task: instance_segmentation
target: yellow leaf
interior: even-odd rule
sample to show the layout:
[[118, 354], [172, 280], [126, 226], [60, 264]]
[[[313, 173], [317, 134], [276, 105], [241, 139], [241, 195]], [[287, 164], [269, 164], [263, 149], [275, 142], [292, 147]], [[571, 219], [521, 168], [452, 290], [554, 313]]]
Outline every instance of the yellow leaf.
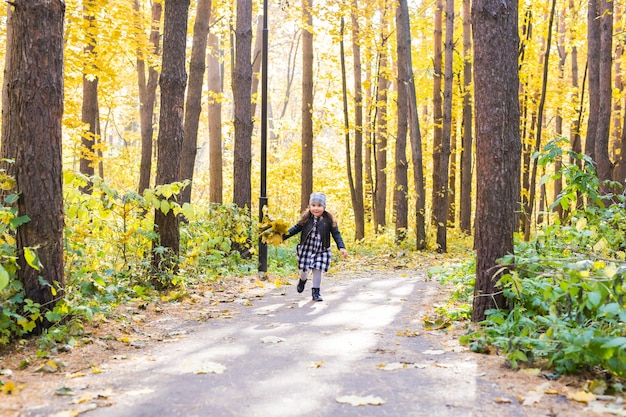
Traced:
[[583, 391], [579, 391], [575, 393], [568, 393], [567, 398], [570, 400], [583, 403], [587, 403], [592, 402], [596, 400], [596, 396], [592, 393]]
[[512, 403], [512, 400], [508, 399], [509, 398], [496, 397], [495, 399], [494, 397], [494, 402], [501, 404], [508, 404]]

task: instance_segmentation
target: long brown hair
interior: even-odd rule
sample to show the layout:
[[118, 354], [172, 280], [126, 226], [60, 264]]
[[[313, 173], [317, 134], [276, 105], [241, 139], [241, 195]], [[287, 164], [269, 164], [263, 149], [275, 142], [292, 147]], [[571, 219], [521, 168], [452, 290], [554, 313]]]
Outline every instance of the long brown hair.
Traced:
[[[301, 215], [300, 219], [299, 219], [298, 223], [303, 226], [307, 223], [312, 215], [309, 208], [307, 208]], [[337, 222], [334, 216], [329, 211], [325, 210], [322, 214], [322, 217], [326, 217], [330, 220], [332, 227], [337, 227]]]

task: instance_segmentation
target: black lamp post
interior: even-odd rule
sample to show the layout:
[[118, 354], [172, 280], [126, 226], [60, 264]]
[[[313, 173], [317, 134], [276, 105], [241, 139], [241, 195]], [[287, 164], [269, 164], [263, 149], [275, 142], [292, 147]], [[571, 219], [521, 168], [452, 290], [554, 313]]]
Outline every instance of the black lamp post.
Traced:
[[[263, 0], [263, 20], [262, 43], [261, 94], [261, 158], [260, 185], [259, 208], [259, 221], [263, 222], [263, 208], [268, 204], [266, 180], [267, 174], [267, 98], [268, 54], [268, 0]], [[267, 245], [259, 238], [258, 246], [259, 244], [258, 255], [259, 263], [258, 268], [259, 274], [262, 279], [267, 271]]]

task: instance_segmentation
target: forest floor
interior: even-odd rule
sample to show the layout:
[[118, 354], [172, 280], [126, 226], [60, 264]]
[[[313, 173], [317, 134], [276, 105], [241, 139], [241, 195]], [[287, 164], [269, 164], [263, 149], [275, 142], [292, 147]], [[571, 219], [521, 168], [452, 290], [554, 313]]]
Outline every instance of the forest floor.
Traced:
[[422, 270], [403, 269], [360, 272], [341, 272], [326, 274], [322, 287], [323, 302], [311, 302], [309, 282], [303, 294], [296, 293], [295, 280], [245, 278], [188, 289], [188, 295], [176, 302], [120, 306], [116, 320], [96, 320], [86, 330], [89, 343], [37, 360], [35, 342], [28, 342], [11, 351], [0, 352], [0, 379], [6, 383], [0, 394], [0, 417], [52, 416], [180, 416], [245, 417], [371, 416], [485, 417], [626, 415], [620, 398], [591, 396], [583, 390], [588, 382], [583, 376], [548, 379], [537, 369], [511, 370], [502, 356], [473, 353], [458, 343], [459, 336], [467, 331], [468, 323], [430, 330], [424, 326], [433, 320], [436, 304], [448, 299], [449, 289], [429, 279]]

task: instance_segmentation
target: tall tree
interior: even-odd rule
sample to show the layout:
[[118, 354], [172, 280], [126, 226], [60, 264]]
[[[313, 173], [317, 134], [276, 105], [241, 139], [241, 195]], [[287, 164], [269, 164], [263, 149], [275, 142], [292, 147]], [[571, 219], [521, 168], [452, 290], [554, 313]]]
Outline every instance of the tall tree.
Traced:
[[440, 165], [442, 161], [441, 153], [442, 149], [443, 106], [442, 95], [443, 59], [442, 43], [443, 33], [443, 0], [436, 0], [435, 3], [433, 47], [433, 146], [432, 155], [433, 159], [432, 180], [432, 216], [431, 223], [437, 227], [437, 215], [441, 212], [437, 205], [442, 203], [442, 198], [439, 194], [446, 185], [447, 177], [441, 177], [441, 172]]
[[[209, 52], [207, 58], [207, 82], [209, 93], [208, 107], [209, 133], [209, 146], [210, 202], [222, 205], [223, 199], [222, 191], [223, 187], [222, 135], [221, 131], [222, 125], [221, 113], [222, 109], [223, 82], [222, 71], [220, 63], [220, 56], [219, 39], [217, 35], [210, 32], [208, 37], [209, 47]], [[213, 24], [215, 21], [215, 13], [212, 13], [211, 18]]]
[[613, 165], [609, 156], [609, 142], [611, 123], [613, 80], [612, 74], [613, 62], [613, 45], [612, 41], [613, 35], [613, 0], [600, 0], [600, 43], [599, 78], [599, 99], [598, 118], [595, 137], [594, 150], [594, 156], [597, 166], [597, 171], [598, 177], [601, 182], [601, 190], [605, 195], [613, 191], [605, 182], [613, 179]]
[[351, 8], [352, 26], [353, 77], [354, 79], [354, 194], [352, 197], [352, 202], [355, 219], [355, 240], [362, 240], [365, 236], [365, 213], [363, 197], [363, 93], [361, 59], [361, 49], [359, 44], [360, 32], [359, 23], [357, 17], [357, 0], [352, 0]]
[[[423, 159], [422, 144], [419, 120], [416, 97], [416, 91], [413, 72], [413, 67], [411, 55], [411, 38], [410, 21], [407, 0], [399, 0], [399, 4], [396, 13], [396, 19], [398, 34], [398, 43], [403, 45], [402, 49], [398, 49], [398, 66], [402, 65], [407, 68], [402, 72], [407, 76], [404, 83], [399, 78], [399, 84], [398, 88], [405, 87], [407, 91], [406, 96], [408, 103], [407, 110], [409, 135], [411, 146], [411, 155], [413, 166], [414, 185], [415, 193], [415, 212], [416, 210], [415, 224], [416, 250], [426, 249], [425, 204], [425, 189], [423, 171]], [[402, 50], [403, 56], [399, 56]]]
[[[64, 106], [63, 58], [65, 1], [60, 0], [14, 0], [8, 14], [7, 67], [5, 71], [3, 113], [2, 146], [14, 151], [16, 184], [19, 191], [18, 211], [21, 216], [29, 216], [30, 220], [17, 229], [18, 277], [24, 288], [26, 298], [42, 305], [44, 311], [53, 308], [57, 299], [53, 288], [62, 289], [64, 282], [63, 233], [64, 220], [62, 186], [62, 121]], [[41, 268], [35, 269], [27, 262], [25, 254], [36, 247]], [[38, 323], [37, 331], [41, 331], [48, 323]]]
[[471, 198], [473, 169], [473, 114], [471, 90], [472, 80], [471, 13], [470, 0], [463, 0], [462, 16], [463, 20], [463, 116], [462, 131], [460, 197], [459, 201], [460, 203], [460, 230], [466, 233], [471, 233], [471, 226], [472, 202]]
[[376, 128], [373, 136], [373, 143], [374, 169], [375, 169], [373, 197], [374, 207], [374, 214], [373, 218], [376, 232], [386, 226], [387, 179], [387, 156], [388, 136], [387, 113], [390, 70], [389, 56], [387, 51], [389, 34], [388, 26], [385, 17], [386, 13], [381, 13], [381, 44], [379, 52], [379, 70], [377, 78], [378, 82], [376, 100]]
[[313, 190], [313, 98], [313, 61], [314, 57], [313, 44], [313, 16], [312, 12], [313, 0], [302, 0], [303, 23], [304, 27], [302, 39], [302, 93], [301, 112], [302, 118], [301, 122], [302, 126], [301, 141], [302, 149], [301, 172], [301, 208], [302, 212], [308, 206], [309, 196]]
[[251, 208], [251, 141], [253, 126], [253, 120], [251, 112], [251, 96], [252, 74], [251, 52], [252, 38], [252, 0], [238, 0], [235, 35], [235, 62], [232, 83], [234, 103], [234, 129], [235, 133], [233, 178], [234, 184], [234, 192], [233, 203], [242, 208]]
[[407, 61], [410, 51], [410, 33], [404, 32], [408, 29], [403, 19], [409, 19], [402, 14], [406, 12], [406, 0], [404, 6], [400, 0], [396, 5], [397, 67], [397, 129], [396, 133], [395, 168], [394, 205], [395, 227], [396, 241], [405, 241], [408, 224], [408, 163], [406, 155], [408, 124], [409, 101], [408, 97], [409, 91], [409, 69]]
[[[138, 89], [139, 93], [141, 136], [141, 154], [140, 173], [138, 187], [138, 192], [141, 193], [146, 189], [150, 187], [150, 179], [152, 168], [152, 161], [153, 139], [154, 131], [153, 120], [156, 97], [156, 91], [159, 77], [158, 72], [154, 65], [148, 59], [150, 52], [139, 49], [137, 56]], [[152, 54], [158, 55], [160, 50], [160, 24], [162, 13], [162, 3], [154, 1], [151, 7], [151, 26], [149, 38], [149, 43], [152, 47]], [[134, 6], [137, 16], [139, 18], [140, 8], [139, 0], [135, 0]], [[148, 77], [146, 81], [146, 63], [148, 66]]]
[[520, 193], [520, 161], [521, 149], [519, 127], [520, 122], [519, 103], [518, 48], [519, 44], [518, 25], [518, 0], [474, 0], [472, 6], [474, 49], [475, 107], [476, 119], [476, 157], [477, 191], [475, 247], [477, 253], [475, 286], [472, 317], [472, 321], [483, 321], [487, 308], [504, 307], [504, 296], [495, 288], [499, 276], [496, 261], [503, 256], [514, 252], [513, 235], [517, 228], [516, 212], [518, 208]]
[[209, 22], [211, 10], [211, 0], [197, 0], [196, 15], [193, 32], [192, 47], [189, 70], [189, 83], [185, 108], [184, 125], [184, 136], [182, 148], [180, 167], [180, 180], [191, 180], [190, 184], [181, 193], [181, 203], [190, 202], [198, 144], [198, 129], [201, 110], [202, 91], [206, 62], [207, 37], [209, 30]]
[[[156, 185], [170, 184], [179, 180], [179, 173], [181, 153], [183, 140], [183, 115], [185, 92], [187, 77], [185, 66], [187, 26], [188, 22], [189, 0], [165, 0], [164, 9], [164, 24], [162, 70], [160, 78], [161, 106], [159, 121], [159, 130], [157, 142], [158, 149]], [[157, 274], [166, 274], [177, 271], [180, 239], [179, 219], [172, 210], [155, 209], [155, 226], [159, 236], [157, 244], [166, 250], [153, 250], [153, 267]], [[166, 286], [170, 284], [155, 279], [154, 282], [160, 286]]]
[[[83, 69], [83, 87], [82, 120], [84, 127], [81, 137], [81, 147], [79, 168], [81, 173], [89, 177], [94, 175], [97, 158], [97, 154], [95, 150], [95, 145], [99, 136], [99, 128], [98, 83], [99, 77], [97, 65], [96, 61], [97, 55], [96, 49], [97, 45], [97, 27], [95, 24], [95, 5], [93, 0], [86, 0], [83, 4], [83, 12], [85, 21], [85, 44], [83, 50], [85, 58], [85, 65]], [[83, 191], [89, 193], [91, 192], [91, 186], [86, 186]]]

